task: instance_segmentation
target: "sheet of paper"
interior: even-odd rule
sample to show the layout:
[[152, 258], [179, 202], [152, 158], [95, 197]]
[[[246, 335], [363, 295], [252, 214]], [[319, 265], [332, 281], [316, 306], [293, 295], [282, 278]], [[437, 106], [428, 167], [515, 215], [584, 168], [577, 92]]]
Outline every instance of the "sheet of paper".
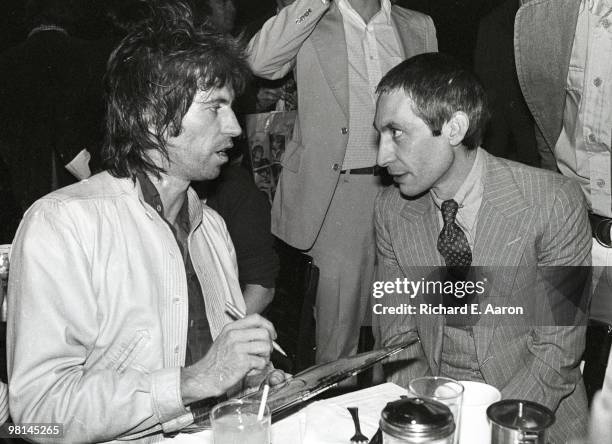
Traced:
[[78, 179], [81, 180], [89, 178], [91, 176], [91, 172], [89, 167], [89, 163], [91, 156], [89, 152], [85, 149], [82, 149], [65, 167], [70, 173]]

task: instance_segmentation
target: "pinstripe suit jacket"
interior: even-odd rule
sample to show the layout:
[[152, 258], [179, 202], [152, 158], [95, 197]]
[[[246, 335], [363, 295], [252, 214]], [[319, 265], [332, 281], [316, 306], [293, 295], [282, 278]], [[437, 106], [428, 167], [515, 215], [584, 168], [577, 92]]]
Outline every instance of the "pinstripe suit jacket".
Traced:
[[[486, 161], [483, 200], [479, 211], [473, 257], [473, 266], [482, 266], [483, 274], [495, 283], [486, 301], [508, 306], [523, 297], [538, 298], [536, 306], [546, 306], [547, 297], [537, 272], [539, 266], [589, 266], [591, 241], [585, 201], [578, 185], [558, 174], [529, 167], [484, 153]], [[492, 323], [479, 322], [473, 329], [479, 368], [485, 381], [501, 390], [503, 397], [534, 400], [556, 411], [557, 421], [551, 432], [553, 442], [565, 443], [570, 436], [583, 436], [588, 412], [583, 384], [578, 366], [584, 348], [585, 328], [576, 326], [560, 327]], [[378, 198], [375, 211], [378, 257], [378, 280], [394, 282], [397, 277], [418, 280], [436, 267], [444, 263], [436, 248], [439, 226], [437, 210], [428, 193], [413, 199], [404, 198], [396, 187], [389, 187]], [[420, 341], [385, 368], [388, 378], [405, 387], [413, 377], [439, 373], [443, 335], [444, 315], [410, 315], [375, 315], [373, 320], [376, 339], [385, 346], [418, 335]], [[404, 294], [384, 295], [386, 306], [409, 302]], [[583, 312], [579, 320], [587, 318]]]

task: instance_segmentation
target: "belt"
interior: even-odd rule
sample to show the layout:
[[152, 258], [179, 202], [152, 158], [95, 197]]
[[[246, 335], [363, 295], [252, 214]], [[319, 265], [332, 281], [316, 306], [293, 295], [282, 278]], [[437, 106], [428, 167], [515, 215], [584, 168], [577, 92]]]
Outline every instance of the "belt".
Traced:
[[345, 174], [347, 173], [351, 175], [372, 175], [377, 176], [381, 174], [382, 168], [377, 165], [370, 167], [357, 168], [355, 169], [343, 170], [339, 173], [341, 174]]
[[612, 240], [610, 235], [610, 231], [612, 226], [612, 219], [594, 214], [589, 212], [589, 221], [591, 226], [592, 232], [593, 237], [603, 246], [608, 248], [612, 248]]

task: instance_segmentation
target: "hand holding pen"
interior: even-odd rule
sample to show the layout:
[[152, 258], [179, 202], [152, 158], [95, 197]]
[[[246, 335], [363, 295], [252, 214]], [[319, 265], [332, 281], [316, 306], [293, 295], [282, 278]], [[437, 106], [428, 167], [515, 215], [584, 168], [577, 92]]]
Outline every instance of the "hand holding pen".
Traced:
[[[226, 300], [226, 309], [228, 313], [232, 315], [236, 319], [242, 319], [246, 317], [246, 314], [243, 312], [232, 303]], [[286, 353], [277, 343], [273, 341], [272, 343], [274, 350], [275, 350], [284, 356], [287, 357]]]

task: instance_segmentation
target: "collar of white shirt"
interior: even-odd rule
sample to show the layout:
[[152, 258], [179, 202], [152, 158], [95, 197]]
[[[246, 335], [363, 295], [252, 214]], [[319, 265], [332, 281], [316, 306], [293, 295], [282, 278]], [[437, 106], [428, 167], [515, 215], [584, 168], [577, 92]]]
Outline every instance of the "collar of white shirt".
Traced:
[[[358, 18], [359, 21], [365, 24], [364, 20], [359, 14], [353, 7], [349, 0], [338, 0], [338, 7], [341, 13], [344, 18], [349, 17], [354, 18], [352, 19]], [[391, 24], [391, 4], [390, 0], [380, 0], [380, 10], [373, 18], [377, 17], [378, 14], [382, 13], [384, 16], [388, 24]]]

